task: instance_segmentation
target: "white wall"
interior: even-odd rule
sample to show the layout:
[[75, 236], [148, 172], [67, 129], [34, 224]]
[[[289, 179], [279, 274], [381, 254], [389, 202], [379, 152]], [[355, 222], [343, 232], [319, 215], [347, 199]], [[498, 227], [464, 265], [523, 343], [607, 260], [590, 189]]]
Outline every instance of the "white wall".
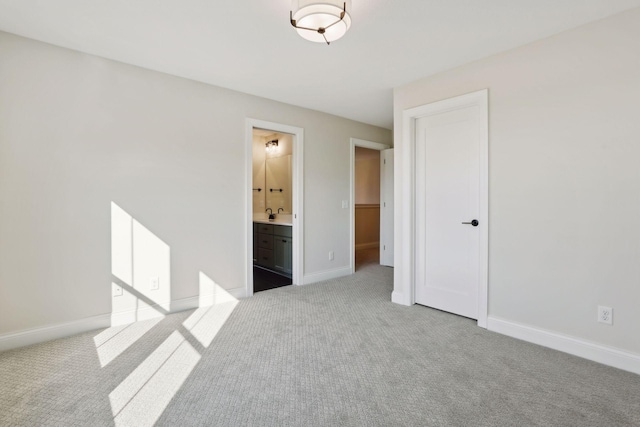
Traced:
[[[246, 221], [245, 183], [245, 121], [246, 117], [301, 127], [305, 129], [305, 271], [311, 273], [349, 266], [349, 211], [341, 208], [341, 200], [349, 199], [349, 137], [389, 143], [390, 131], [356, 122], [71, 51], [0, 32], [0, 252], [0, 334], [111, 313], [111, 202], [119, 207], [169, 247], [171, 284], [170, 296], [173, 301], [198, 296], [200, 271], [227, 290], [245, 286]], [[328, 261], [326, 253], [333, 249], [336, 259]]]
[[[403, 142], [401, 116], [402, 110], [489, 87], [489, 181], [489, 315], [517, 323], [640, 354], [638, 331], [640, 316], [640, 157], [640, 8], [398, 88], [394, 95], [396, 159], [402, 158]], [[614, 307], [614, 326], [596, 323], [596, 308], [598, 304]], [[396, 244], [396, 292], [408, 292], [410, 285], [398, 268], [403, 255]], [[396, 173], [396, 207], [400, 207], [407, 194], [399, 191], [408, 184]], [[396, 233], [403, 229], [402, 216], [396, 211]]]

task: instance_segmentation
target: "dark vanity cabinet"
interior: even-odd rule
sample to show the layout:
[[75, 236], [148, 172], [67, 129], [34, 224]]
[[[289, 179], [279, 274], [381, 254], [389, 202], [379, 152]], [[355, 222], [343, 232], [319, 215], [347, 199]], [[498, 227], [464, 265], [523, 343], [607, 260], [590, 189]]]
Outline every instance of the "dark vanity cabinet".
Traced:
[[257, 265], [258, 257], [258, 225], [257, 223], [253, 223], [253, 263]]
[[254, 223], [254, 262], [258, 265], [262, 267], [284, 275], [291, 276], [292, 272], [292, 227], [285, 225]]
[[273, 225], [258, 223], [257, 226], [258, 231], [257, 236], [257, 264], [265, 268], [272, 269], [274, 268], [273, 243]]
[[292, 227], [288, 226], [274, 225], [274, 270], [289, 276], [292, 274]]

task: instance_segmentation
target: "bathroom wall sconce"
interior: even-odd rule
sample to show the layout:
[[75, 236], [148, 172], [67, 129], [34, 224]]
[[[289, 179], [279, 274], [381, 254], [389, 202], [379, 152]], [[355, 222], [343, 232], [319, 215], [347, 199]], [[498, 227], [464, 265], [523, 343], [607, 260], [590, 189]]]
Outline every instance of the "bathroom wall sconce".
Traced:
[[345, 35], [351, 25], [351, 17], [349, 12], [352, 0], [293, 0], [290, 13], [290, 23], [296, 30], [300, 36], [309, 41], [329, 44]]
[[274, 140], [266, 142], [266, 151], [270, 153], [275, 151], [277, 149], [278, 145], [278, 140]]

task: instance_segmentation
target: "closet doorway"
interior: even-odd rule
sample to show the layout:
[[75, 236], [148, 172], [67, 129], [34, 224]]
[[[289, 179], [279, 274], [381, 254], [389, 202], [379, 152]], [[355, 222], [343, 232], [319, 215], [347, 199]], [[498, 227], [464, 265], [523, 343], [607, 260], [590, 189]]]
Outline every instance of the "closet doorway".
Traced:
[[351, 268], [353, 273], [361, 266], [372, 264], [377, 264], [393, 266], [393, 151], [389, 145], [352, 138], [351, 143], [351, 257]]

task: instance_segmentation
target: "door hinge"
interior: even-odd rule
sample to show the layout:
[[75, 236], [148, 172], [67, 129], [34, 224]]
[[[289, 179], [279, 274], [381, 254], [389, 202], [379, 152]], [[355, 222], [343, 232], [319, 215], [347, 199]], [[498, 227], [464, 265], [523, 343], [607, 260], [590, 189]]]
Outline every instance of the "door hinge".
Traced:
[[386, 164], [386, 159], [383, 159], [383, 164], [387, 165]]

